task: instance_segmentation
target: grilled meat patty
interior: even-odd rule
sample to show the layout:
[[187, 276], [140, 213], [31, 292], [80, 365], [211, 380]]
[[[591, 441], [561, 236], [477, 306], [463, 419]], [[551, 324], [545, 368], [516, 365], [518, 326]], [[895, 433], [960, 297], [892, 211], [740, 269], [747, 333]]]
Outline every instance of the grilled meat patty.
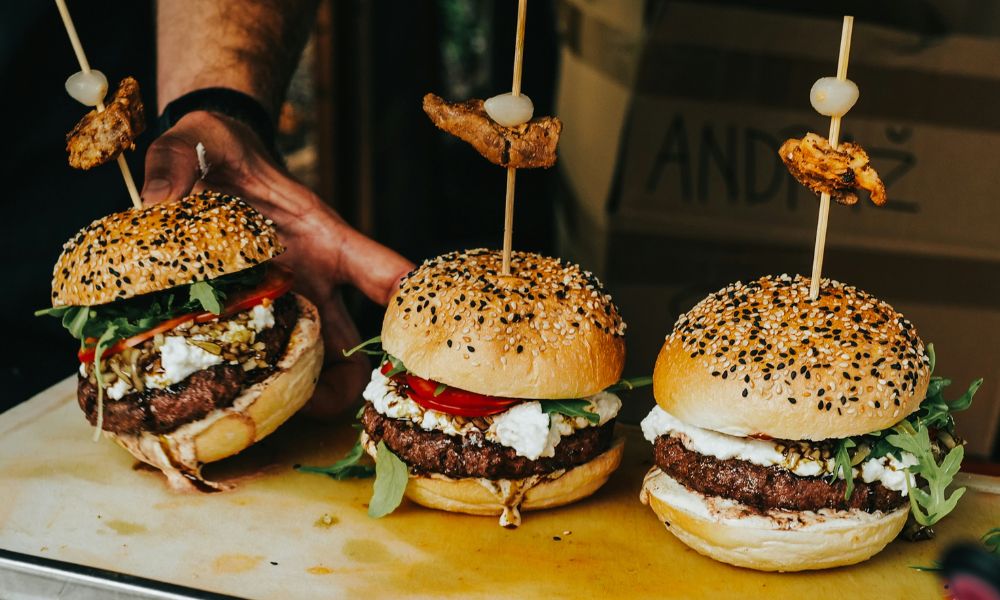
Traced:
[[[182, 381], [162, 389], [149, 388], [144, 391], [130, 393], [117, 400], [112, 400], [105, 395], [103, 405], [103, 430], [119, 433], [135, 433], [146, 431], [153, 433], [165, 433], [185, 424], [202, 418], [215, 409], [230, 406], [244, 388], [266, 378], [284, 354], [292, 330], [298, 319], [298, 311], [295, 299], [290, 293], [274, 301], [274, 326], [257, 333], [256, 340], [264, 343], [266, 353], [272, 363], [246, 372], [241, 365], [224, 363], [194, 372]], [[92, 426], [97, 423], [97, 385], [88, 378], [80, 376], [78, 380], [78, 401]]]
[[599, 427], [587, 427], [563, 438], [555, 448], [555, 456], [532, 460], [516, 454], [514, 449], [487, 440], [481, 432], [473, 432], [464, 436], [453, 436], [437, 431], [424, 430], [408, 421], [389, 418], [377, 412], [370, 402], [365, 405], [361, 421], [365, 431], [374, 443], [384, 441], [387, 447], [408, 465], [419, 472], [437, 473], [456, 478], [519, 479], [534, 475], [543, 475], [561, 469], [568, 469], [590, 461], [609, 448], [613, 437], [614, 419]]
[[798, 511], [814, 511], [824, 508], [839, 510], [860, 509], [870, 513], [878, 511], [888, 512], [903, 506], [908, 500], [899, 493], [889, 489], [877, 482], [867, 483], [855, 479], [853, 492], [849, 500], [845, 500], [846, 481], [841, 480], [831, 483], [820, 477], [800, 477], [778, 466], [762, 466], [736, 459], [723, 460], [688, 450], [678, 438], [666, 435], [656, 438], [654, 445], [655, 462], [662, 471], [688, 488], [709, 496], [718, 496], [735, 500], [762, 512], [772, 509], [782, 509]]

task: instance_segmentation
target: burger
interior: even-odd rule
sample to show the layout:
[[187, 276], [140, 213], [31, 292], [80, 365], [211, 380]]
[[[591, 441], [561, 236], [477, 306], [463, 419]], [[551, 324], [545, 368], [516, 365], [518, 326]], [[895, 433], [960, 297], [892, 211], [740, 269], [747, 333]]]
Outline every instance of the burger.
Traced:
[[376, 483], [369, 513], [378, 517], [395, 508], [404, 494], [420, 506], [478, 515], [499, 515], [501, 526], [517, 527], [521, 510], [545, 509], [570, 503], [595, 493], [619, 465], [623, 447], [612, 431], [622, 401], [611, 391], [623, 372], [625, 326], [615, 305], [594, 276], [575, 265], [532, 253], [512, 253], [510, 277], [501, 275], [501, 252], [480, 249], [446, 254], [427, 261], [403, 279], [385, 314], [380, 341], [380, 362], [363, 394], [361, 447], [376, 460]]
[[963, 457], [950, 412], [968, 407], [979, 381], [958, 402], [945, 403], [940, 391], [949, 381], [931, 376], [934, 349], [923, 344], [914, 326], [889, 305], [860, 289], [826, 280], [817, 300], [810, 300], [808, 278], [780, 276], [733, 284], [705, 298], [677, 322], [657, 358], [653, 378], [656, 406], [642, 422], [643, 434], [654, 445], [655, 465], [645, 476], [641, 498], [678, 539], [704, 555], [734, 565], [769, 571], [795, 571], [853, 564], [871, 558], [899, 534], [911, 511], [918, 527], [931, 525], [952, 510], [963, 491], [945, 492]]
[[271, 221], [235, 197], [206, 192], [175, 201], [109, 215], [88, 225], [67, 242], [55, 266], [52, 287], [52, 308], [38, 312], [60, 318], [66, 329], [79, 341], [78, 403], [98, 435], [101, 431], [139, 459], [163, 471], [174, 488], [187, 488], [203, 482], [200, 466], [235, 454], [271, 433], [309, 399], [315, 387], [323, 356], [317, 309], [306, 299], [290, 292], [293, 273], [270, 260], [284, 252]]

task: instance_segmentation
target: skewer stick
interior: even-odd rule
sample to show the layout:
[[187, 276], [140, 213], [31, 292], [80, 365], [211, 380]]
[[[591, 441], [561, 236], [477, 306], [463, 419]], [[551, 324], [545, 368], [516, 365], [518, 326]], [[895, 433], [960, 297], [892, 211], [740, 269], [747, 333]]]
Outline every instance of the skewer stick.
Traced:
[[[56, 4], [80, 67], [84, 73], [90, 73], [91, 68], [84, 51], [67, 6], [64, 0], [55, 0]], [[124, 157], [121, 153], [116, 159], [134, 207], [142, 209], [142, 202], [130, 170]], [[106, 109], [102, 100], [95, 106], [99, 113]]]
[[[818, 299], [819, 292], [830, 206], [830, 195], [825, 192], [821, 194], [810, 286], [810, 300]], [[844, 16], [837, 71], [837, 79], [841, 81], [846, 80], [853, 26], [853, 16]], [[834, 115], [831, 120], [828, 140], [834, 150], [838, 148], [842, 117]]]
[[[502, 273], [505, 277], [510, 275], [511, 250], [512, 246], [514, 198], [516, 175], [516, 169], [508, 166], [506, 184], [504, 234], [502, 260]], [[521, 91], [525, 24], [526, 20], [526, 6], [527, 0], [519, 0], [517, 21], [512, 88], [512, 96], [519, 96]]]

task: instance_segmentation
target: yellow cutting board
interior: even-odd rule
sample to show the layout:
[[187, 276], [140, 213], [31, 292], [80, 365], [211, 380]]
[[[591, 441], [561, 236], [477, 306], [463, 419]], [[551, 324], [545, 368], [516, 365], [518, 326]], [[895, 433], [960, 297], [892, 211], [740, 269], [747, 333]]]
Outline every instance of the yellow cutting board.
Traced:
[[561, 509], [527, 513], [519, 530], [502, 529], [494, 517], [475, 517], [430, 511], [405, 502], [393, 515], [375, 521], [365, 515], [372, 480], [342, 481], [294, 472], [293, 464], [326, 465], [339, 458], [356, 437], [347, 420], [329, 426], [296, 418], [249, 451], [207, 471], [207, 477], [240, 483], [237, 490], [212, 494], [171, 492], [159, 473], [137, 466], [131, 456], [105, 439], [96, 444], [75, 400], [74, 379], [69, 379], [0, 416], [0, 548], [107, 569], [211, 591], [252, 598], [423, 597], [508, 597], [809, 598], [941, 598], [944, 590], [935, 576], [913, 570], [908, 565], [929, 565], [951, 541], [975, 538], [1000, 523], [1000, 480], [967, 475], [962, 482], [970, 488], [955, 513], [939, 525], [937, 540], [922, 543], [894, 542], [883, 552], [862, 565], [822, 572], [767, 574], [731, 567], [700, 556], [676, 540], [637, 498], [642, 476], [651, 464], [651, 448], [634, 427], [620, 427], [628, 441], [623, 466], [602, 490], [589, 500]]

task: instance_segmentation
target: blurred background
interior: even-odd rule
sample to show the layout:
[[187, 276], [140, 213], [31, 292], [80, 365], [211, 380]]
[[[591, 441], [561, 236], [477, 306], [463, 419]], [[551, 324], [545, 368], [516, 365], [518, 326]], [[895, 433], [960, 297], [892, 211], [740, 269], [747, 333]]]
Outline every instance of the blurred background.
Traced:
[[[835, 73], [842, 14], [856, 15], [849, 75], [861, 89], [860, 99], [845, 121], [843, 138], [861, 141], [888, 186], [889, 206], [879, 209], [867, 204], [832, 207], [824, 274], [875, 293], [906, 314], [937, 349], [938, 373], [953, 378], [952, 399], [975, 377], [987, 378], [971, 409], [958, 417], [972, 456], [1000, 458], [997, 434], [1000, 410], [1000, 204], [994, 199], [1000, 176], [994, 150], [1000, 141], [1000, 5], [987, 0], [956, 0], [823, 3], [822, 7], [793, 2], [537, 0], [529, 4], [523, 88], [540, 114], [555, 114], [565, 122], [556, 168], [518, 174], [514, 248], [562, 255], [601, 275], [629, 323], [627, 376], [646, 375], [672, 322], [702, 297], [731, 281], [773, 273], [809, 272], [818, 202], [788, 175], [775, 151], [784, 139], [812, 130], [826, 135], [828, 121], [811, 110], [807, 92], [816, 78]], [[358, 228], [416, 261], [455, 248], [501, 245], [505, 175], [464, 143], [435, 129], [421, 110], [421, 96], [430, 90], [452, 100], [495, 95], [510, 88], [515, 3], [495, 0], [442, 0], [414, 3], [324, 0], [280, 119], [280, 146], [289, 167]], [[0, 362], [0, 412], [74, 372], [75, 343], [54, 320], [32, 318], [32, 310], [48, 306], [51, 270], [63, 242], [89, 221], [130, 204], [116, 169], [109, 166], [81, 173], [67, 166], [63, 137], [85, 110], [63, 92], [63, 81], [78, 68], [53, 5], [41, 1], [0, 6], [0, 69], [9, 88], [2, 101], [9, 135], [0, 166], [7, 189], [0, 229], [8, 292], [0, 297], [0, 318], [7, 337]], [[69, 3], [90, 59], [113, 83], [127, 74], [138, 78], [149, 107], [155, 97], [153, 2], [76, 0]], [[381, 309], [349, 292], [349, 304], [364, 338], [380, 330]], [[622, 418], [637, 423], [653, 402], [646, 390], [632, 394]], [[128, 158], [134, 172], [140, 175], [148, 131]]]

